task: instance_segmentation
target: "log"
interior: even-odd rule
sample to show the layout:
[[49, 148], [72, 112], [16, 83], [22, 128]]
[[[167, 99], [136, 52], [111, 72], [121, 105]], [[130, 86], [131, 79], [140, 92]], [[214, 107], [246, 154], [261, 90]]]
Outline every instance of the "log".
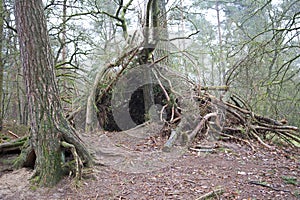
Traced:
[[170, 152], [171, 147], [173, 146], [175, 142], [178, 137], [178, 132], [172, 129], [171, 132], [171, 134], [168, 140], [165, 144], [162, 150], [162, 151], [166, 152]]
[[210, 113], [205, 115], [200, 121], [196, 127], [191, 133], [189, 136], [189, 141], [192, 141], [200, 130], [202, 129], [205, 124], [208, 120], [208, 119], [212, 117], [216, 117], [217, 115], [217, 114], [215, 111], [214, 113]]
[[16, 151], [20, 151], [25, 142], [27, 141], [28, 137], [29, 136], [25, 136], [21, 138], [19, 138], [10, 142], [7, 142], [0, 144], [0, 154], [8, 153], [11, 152]]

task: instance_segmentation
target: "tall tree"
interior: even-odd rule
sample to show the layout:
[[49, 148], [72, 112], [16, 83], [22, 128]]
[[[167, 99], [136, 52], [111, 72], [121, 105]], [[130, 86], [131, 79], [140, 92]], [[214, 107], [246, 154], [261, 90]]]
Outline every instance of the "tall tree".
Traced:
[[87, 164], [91, 164], [92, 159], [85, 147], [83, 143], [69, 124], [63, 114], [54, 72], [54, 59], [51, 51], [45, 16], [43, 12], [43, 5], [42, 0], [15, 0], [15, 9], [16, 25], [18, 33], [21, 56], [21, 60], [23, 67], [23, 72], [26, 88], [26, 94], [28, 99], [28, 103], [30, 119], [31, 134], [30, 141], [30, 147], [36, 155], [35, 166], [36, 169], [37, 181], [40, 185], [50, 186], [55, 184], [60, 180], [63, 175], [61, 154], [62, 152], [62, 140], [74, 145], [80, 156]]
[[[147, 4], [146, 11], [144, 33], [144, 47], [139, 63], [143, 65], [151, 63], [150, 59], [158, 59], [167, 56], [168, 33], [167, 28], [166, 4], [165, 0], [149, 0]], [[148, 116], [148, 112], [152, 105], [154, 105], [153, 92], [153, 86], [149, 84], [145, 84], [143, 88], [144, 103], [145, 111], [146, 116]], [[150, 70], [145, 73], [145, 80], [149, 79], [149, 82], [152, 82], [151, 77]], [[169, 63], [166, 61], [161, 63], [165, 65]]]
[[3, 30], [4, 21], [3, 16], [4, 18], [3, 13], [4, 11], [3, 6], [3, 2], [4, 1], [0, 0], [0, 103], [0, 131], [2, 130], [3, 122], [3, 113], [2, 106], [3, 100], [2, 102], [3, 90], [3, 78], [4, 64], [2, 58], [2, 52]]

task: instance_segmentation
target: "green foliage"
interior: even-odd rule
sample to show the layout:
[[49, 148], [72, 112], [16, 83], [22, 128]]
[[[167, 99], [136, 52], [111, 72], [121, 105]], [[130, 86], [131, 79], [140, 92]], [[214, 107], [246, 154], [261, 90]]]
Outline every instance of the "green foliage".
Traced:
[[39, 188], [37, 186], [32, 184], [30, 187], [30, 190], [35, 191]]
[[294, 191], [294, 196], [299, 199], [300, 197], [300, 191], [298, 190], [296, 191]]
[[282, 178], [286, 184], [297, 185], [298, 185], [297, 179], [298, 178], [294, 177], [283, 176]]
[[6, 135], [2, 133], [0, 133], [0, 144], [2, 141], [9, 142], [11, 140], [10, 137], [9, 137]]

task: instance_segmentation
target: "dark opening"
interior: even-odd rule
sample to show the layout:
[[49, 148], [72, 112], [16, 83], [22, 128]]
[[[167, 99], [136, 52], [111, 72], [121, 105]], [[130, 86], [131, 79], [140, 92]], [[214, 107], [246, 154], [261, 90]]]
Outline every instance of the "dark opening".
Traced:
[[27, 155], [27, 157], [25, 162], [23, 166], [26, 167], [33, 169], [34, 169], [36, 159], [36, 155], [34, 151], [35, 150], [31, 150]]
[[[111, 109], [111, 94], [106, 94], [103, 98], [99, 100], [97, 104], [98, 112], [97, 116], [99, 121], [100, 126], [105, 130], [108, 131], [121, 131], [121, 130], [116, 123], [113, 116]], [[138, 125], [143, 123], [146, 121], [145, 110], [145, 105], [144, 100], [143, 89], [144, 85], [135, 90], [131, 96], [129, 103], [129, 112], [132, 119], [134, 123]], [[154, 104], [159, 104], [163, 106], [167, 103], [165, 95], [162, 90], [160, 86], [161, 85], [156, 84], [152, 85], [153, 91], [154, 100]], [[167, 121], [171, 114], [171, 110], [172, 109], [168, 108], [166, 109], [167, 115]], [[135, 128], [133, 127], [128, 127], [128, 129], [131, 128]], [[124, 106], [125, 104], [127, 102], [124, 102]]]

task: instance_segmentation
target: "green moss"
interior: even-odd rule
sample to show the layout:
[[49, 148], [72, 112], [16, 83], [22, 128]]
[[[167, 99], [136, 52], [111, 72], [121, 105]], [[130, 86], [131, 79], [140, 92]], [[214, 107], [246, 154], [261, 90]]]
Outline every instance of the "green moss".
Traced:
[[[2, 132], [0, 135], [0, 139], [2, 139], [0, 141], [2, 140], [6, 142], [9, 142], [10, 140], [10, 139], [6, 134], [5, 136]], [[0, 142], [0, 143], [1, 143], [2, 142]]]
[[35, 185], [31, 185], [30, 188], [30, 190], [35, 191], [37, 190], [37, 186]]
[[295, 177], [283, 176], [282, 178], [286, 184], [297, 185], [297, 178]]
[[13, 168], [18, 169], [24, 166], [26, 162], [29, 152], [30, 154], [31, 148], [29, 146], [28, 138], [26, 137], [27, 138], [23, 138], [27, 140], [23, 141], [24, 143], [20, 154], [13, 162]]
[[[38, 163], [38, 167], [40, 175], [40, 179], [38, 180], [38, 184], [41, 186], [45, 186], [49, 187], [53, 186], [59, 182], [63, 176], [61, 162], [61, 153], [59, 150], [55, 150], [53, 146], [48, 148], [44, 143], [41, 148], [42, 152], [42, 155], [39, 155], [40, 159]], [[50, 151], [49, 148], [51, 149]]]
[[5, 158], [7, 159], [2, 158], [1, 159], [0, 163], [2, 163], [4, 165], [12, 165], [14, 163], [14, 159], [10, 158]]

